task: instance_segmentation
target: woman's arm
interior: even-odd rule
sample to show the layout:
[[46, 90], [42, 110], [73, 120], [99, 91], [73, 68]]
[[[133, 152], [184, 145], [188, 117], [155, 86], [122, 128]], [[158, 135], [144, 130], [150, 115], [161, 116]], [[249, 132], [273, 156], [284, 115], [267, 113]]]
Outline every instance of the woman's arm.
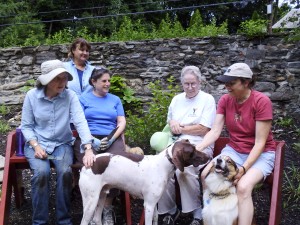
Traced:
[[247, 159], [243, 165], [245, 167], [246, 171], [254, 164], [261, 154], [264, 151], [267, 138], [271, 128], [272, 122], [272, 120], [268, 120], [266, 121], [256, 121], [255, 136], [255, 143]]
[[124, 137], [124, 133], [126, 125], [126, 121], [125, 116], [118, 116], [117, 119], [117, 126], [119, 127], [117, 131], [116, 132], [113, 137], [115, 138], [113, 139], [117, 139], [121, 134], [123, 138], [125, 141]]
[[202, 141], [202, 142], [195, 146], [198, 151], [202, 151], [210, 145], [214, 143], [219, 137], [222, 131], [224, 125], [225, 119], [223, 114], [217, 114], [213, 125], [211, 130], [205, 135]]

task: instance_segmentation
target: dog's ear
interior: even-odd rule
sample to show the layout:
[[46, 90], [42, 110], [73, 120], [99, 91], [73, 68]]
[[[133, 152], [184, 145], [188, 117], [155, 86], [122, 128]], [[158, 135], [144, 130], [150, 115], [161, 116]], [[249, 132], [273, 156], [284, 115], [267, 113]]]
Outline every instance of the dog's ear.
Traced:
[[172, 149], [172, 160], [176, 168], [180, 170], [182, 173], [184, 170], [184, 160], [183, 153], [184, 145], [182, 141], [177, 141], [179, 142], [175, 142]]

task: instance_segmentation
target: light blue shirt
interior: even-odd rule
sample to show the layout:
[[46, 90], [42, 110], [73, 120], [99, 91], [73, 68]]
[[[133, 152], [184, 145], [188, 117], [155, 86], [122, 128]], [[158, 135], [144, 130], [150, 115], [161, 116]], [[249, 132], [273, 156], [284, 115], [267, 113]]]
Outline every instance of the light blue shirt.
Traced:
[[94, 135], [108, 135], [113, 129], [117, 127], [117, 120], [118, 116], [125, 116], [123, 106], [121, 100], [118, 96], [109, 93], [108, 92], [106, 96], [100, 97], [94, 95], [92, 91], [81, 95], [79, 99], [81, 104], [91, 132]]
[[92, 142], [91, 135], [87, 122], [77, 95], [71, 90], [66, 89], [56, 97], [49, 99], [45, 94], [44, 88], [40, 89], [34, 88], [27, 92], [23, 105], [21, 125], [21, 129], [26, 141], [36, 140], [47, 153], [50, 154], [54, 151], [55, 147], [59, 146], [63, 144], [68, 144], [72, 145], [74, 140], [70, 126], [70, 118], [73, 117], [73, 122], [82, 141], [82, 145]]
[[64, 65], [67, 71], [73, 76], [73, 80], [68, 82], [68, 88], [72, 90], [79, 96], [84, 92], [87, 92], [92, 90], [92, 86], [89, 83], [89, 79], [91, 75], [93, 70], [95, 67], [89, 64], [91, 63], [87, 62], [86, 63], [85, 68], [83, 72], [82, 81], [82, 88], [81, 88], [76, 66], [73, 60], [71, 60], [67, 62], [64, 62]]

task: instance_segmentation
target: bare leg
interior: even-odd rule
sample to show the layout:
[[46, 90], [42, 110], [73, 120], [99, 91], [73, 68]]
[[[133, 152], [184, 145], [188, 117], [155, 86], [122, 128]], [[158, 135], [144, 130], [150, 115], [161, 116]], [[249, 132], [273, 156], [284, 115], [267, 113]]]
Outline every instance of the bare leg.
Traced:
[[238, 224], [241, 225], [251, 225], [254, 213], [254, 209], [252, 197], [252, 191], [255, 185], [260, 182], [263, 178], [263, 176], [262, 172], [254, 168], [250, 168], [247, 172], [239, 181], [237, 185], [238, 205], [239, 212], [238, 219]]

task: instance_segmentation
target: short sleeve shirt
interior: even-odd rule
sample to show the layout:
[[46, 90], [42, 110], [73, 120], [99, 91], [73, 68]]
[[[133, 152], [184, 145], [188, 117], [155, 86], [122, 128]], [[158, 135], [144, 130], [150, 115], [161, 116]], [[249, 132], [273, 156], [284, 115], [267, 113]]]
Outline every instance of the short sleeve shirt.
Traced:
[[[249, 98], [244, 102], [242, 104], [238, 104], [234, 98], [228, 94], [223, 95], [219, 100], [217, 110], [217, 114], [223, 114], [225, 117], [225, 124], [230, 136], [230, 140], [229, 145], [237, 151], [237, 152], [242, 153], [249, 154], [255, 143], [256, 121], [273, 120], [272, 109], [272, 104], [269, 98], [264, 94], [254, 90], [252, 90]], [[275, 151], [276, 147], [276, 143], [274, 142], [271, 130], [268, 135], [264, 151]]]

